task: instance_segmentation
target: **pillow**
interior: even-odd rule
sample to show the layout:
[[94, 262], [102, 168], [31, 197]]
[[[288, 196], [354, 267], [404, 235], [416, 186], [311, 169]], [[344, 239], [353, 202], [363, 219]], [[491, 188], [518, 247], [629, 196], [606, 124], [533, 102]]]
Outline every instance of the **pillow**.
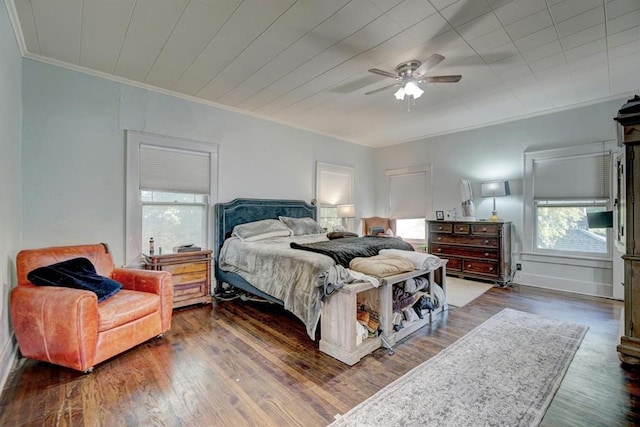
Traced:
[[74, 288], [75, 289], [88, 290], [96, 293], [99, 302], [103, 301], [116, 293], [122, 288], [121, 284], [109, 278], [97, 274], [94, 266], [89, 259], [81, 257], [46, 266], [37, 268], [29, 272], [27, 276], [28, 280], [32, 283], [39, 286], [53, 286]]
[[233, 229], [232, 236], [237, 237], [241, 240], [248, 241], [262, 240], [267, 238], [288, 236], [292, 235], [292, 231], [284, 224], [278, 220], [274, 219], [267, 219], [236, 225]]
[[348, 237], [358, 237], [358, 234], [346, 231], [335, 231], [327, 233], [327, 237], [331, 240]]
[[292, 230], [294, 235], [298, 235], [319, 234], [325, 233], [325, 230], [313, 219], [309, 217], [297, 218], [280, 216], [279, 218], [286, 226]]

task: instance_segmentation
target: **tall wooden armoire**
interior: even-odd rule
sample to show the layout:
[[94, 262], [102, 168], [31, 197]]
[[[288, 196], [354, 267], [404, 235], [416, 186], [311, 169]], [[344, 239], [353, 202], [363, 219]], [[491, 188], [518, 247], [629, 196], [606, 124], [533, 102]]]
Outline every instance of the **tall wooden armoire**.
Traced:
[[625, 255], [623, 255], [624, 265], [624, 332], [617, 349], [621, 361], [628, 364], [636, 365], [640, 364], [640, 97], [636, 96], [624, 104], [614, 119], [619, 123], [618, 139], [625, 147], [626, 165], [626, 201], [626, 240]]

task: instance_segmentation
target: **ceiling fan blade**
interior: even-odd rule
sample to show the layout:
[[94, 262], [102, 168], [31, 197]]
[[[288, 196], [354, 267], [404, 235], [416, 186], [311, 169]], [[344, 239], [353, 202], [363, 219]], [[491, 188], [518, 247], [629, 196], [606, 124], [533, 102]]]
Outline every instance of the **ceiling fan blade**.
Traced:
[[444, 60], [445, 58], [444, 56], [437, 54], [433, 54], [412, 73], [413, 77], [418, 77], [424, 74]]
[[393, 73], [375, 68], [367, 70], [369, 71], [369, 72], [381, 75], [387, 77], [394, 78], [398, 78], [398, 75], [395, 73]]
[[458, 82], [460, 81], [462, 76], [460, 75], [447, 75], [445, 76], [436, 76], [426, 77], [420, 80], [419, 82], [424, 83], [451, 83]]
[[381, 92], [395, 87], [401, 87], [401, 84], [396, 84], [398, 83], [390, 85], [365, 93], [365, 95], [369, 95]]

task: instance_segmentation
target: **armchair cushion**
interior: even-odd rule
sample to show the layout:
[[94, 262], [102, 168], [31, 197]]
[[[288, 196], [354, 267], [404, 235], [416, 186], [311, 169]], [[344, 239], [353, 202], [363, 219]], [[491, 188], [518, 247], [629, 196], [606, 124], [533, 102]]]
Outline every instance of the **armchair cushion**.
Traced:
[[99, 302], [103, 301], [116, 293], [122, 288], [121, 284], [110, 278], [98, 275], [94, 266], [88, 258], [78, 257], [54, 264], [37, 268], [29, 272], [27, 275], [28, 280], [35, 285], [44, 286], [56, 286], [93, 291], [97, 296]]

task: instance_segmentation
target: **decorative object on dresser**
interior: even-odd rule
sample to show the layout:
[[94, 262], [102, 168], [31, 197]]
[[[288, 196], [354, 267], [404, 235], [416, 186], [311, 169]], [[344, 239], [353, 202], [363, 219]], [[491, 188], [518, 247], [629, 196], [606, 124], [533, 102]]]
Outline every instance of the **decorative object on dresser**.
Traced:
[[476, 221], [472, 222], [458, 221], [428, 221], [429, 227], [429, 252], [449, 261], [447, 265], [448, 274], [464, 277], [481, 279], [493, 281], [501, 286], [506, 286], [511, 280], [511, 222], [496, 222]]
[[203, 250], [199, 251], [191, 251], [175, 253], [159, 254], [143, 254], [145, 269], [167, 271], [173, 275], [174, 288], [173, 301], [173, 309], [199, 303], [208, 304], [212, 303], [211, 288], [211, 250]]
[[330, 426], [395, 426], [418, 425], [449, 426], [539, 426], [588, 330], [586, 326], [548, 318], [510, 309], [504, 309], [451, 345], [393, 382], [334, 421]]
[[625, 148], [626, 167], [625, 194], [626, 213], [625, 218], [625, 230], [626, 237], [624, 261], [624, 333], [617, 349], [621, 361], [627, 364], [634, 365], [640, 364], [640, 327], [636, 326], [640, 324], [640, 182], [636, 182], [640, 176], [640, 97], [636, 96], [623, 105], [614, 119], [618, 122], [618, 143]]
[[496, 205], [496, 197], [501, 197], [510, 195], [510, 189], [508, 181], [493, 181], [491, 182], [486, 182], [482, 183], [482, 197], [493, 197], [493, 209], [492, 214], [489, 220], [496, 222], [500, 220], [497, 214]]

